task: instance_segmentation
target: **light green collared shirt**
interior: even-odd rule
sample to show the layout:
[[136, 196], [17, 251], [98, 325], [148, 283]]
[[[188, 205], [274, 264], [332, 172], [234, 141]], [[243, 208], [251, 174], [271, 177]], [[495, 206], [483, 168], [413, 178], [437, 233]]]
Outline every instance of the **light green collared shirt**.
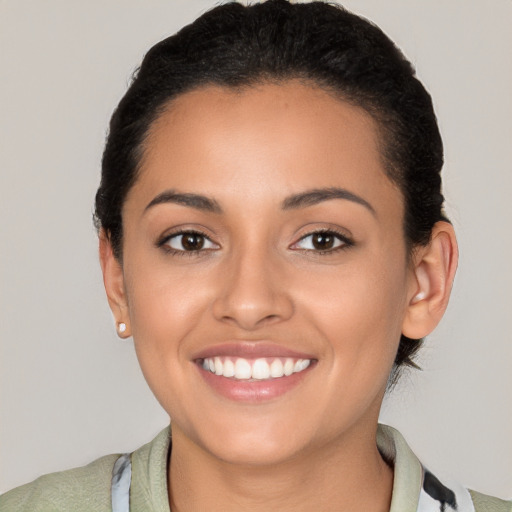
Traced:
[[[86, 512], [112, 512], [111, 491], [112, 469], [119, 455], [110, 455], [101, 458], [86, 466], [43, 476], [31, 483], [13, 489], [0, 497], [0, 512], [57, 512], [61, 511]], [[166, 427], [153, 441], [132, 452], [131, 463], [130, 512], [170, 512], [167, 487], [167, 462], [170, 445], [170, 427]], [[394, 465], [394, 482], [390, 512], [418, 512], [424, 505], [421, 500], [425, 470], [399, 432], [392, 428], [384, 425], [379, 425], [377, 440], [379, 449], [385, 458]], [[512, 512], [512, 501], [505, 501], [470, 491], [470, 494], [464, 490], [469, 502], [468, 508], [457, 507], [459, 512], [464, 512], [472, 507], [471, 500], [475, 506], [477, 512]]]

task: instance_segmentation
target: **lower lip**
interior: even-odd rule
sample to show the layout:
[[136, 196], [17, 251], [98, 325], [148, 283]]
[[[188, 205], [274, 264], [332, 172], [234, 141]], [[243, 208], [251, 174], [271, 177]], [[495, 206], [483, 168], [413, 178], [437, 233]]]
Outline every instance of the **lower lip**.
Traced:
[[263, 380], [240, 380], [219, 376], [209, 371], [205, 370], [200, 365], [196, 365], [206, 383], [222, 396], [231, 400], [248, 403], [258, 403], [274, 399], [283, 395], [298, 386], [314, 365], [312, 362], [306, 369], [300, 372], [278, 378]]

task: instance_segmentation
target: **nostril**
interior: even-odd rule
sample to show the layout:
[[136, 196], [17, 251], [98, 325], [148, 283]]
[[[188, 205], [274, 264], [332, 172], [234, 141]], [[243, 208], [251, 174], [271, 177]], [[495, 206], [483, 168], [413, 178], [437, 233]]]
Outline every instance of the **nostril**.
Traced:
[[[292, 311], [292, 308], [281, 308], [281, 312], [271, 313], [266, 312], [273, 306], [268, 304], [264, 307], [242, 307], [239, 305], [231, 308], [227, 307], [224, 310], [223, 314], [215, 315], [217, 319], [221, 321], [235, 324], [245, 330], [249, 331], [253, 330], [288, 319], [290, 315], [289, 311]], [[271, 309], [275, 309], [275, 306]]]
[[252, 261], [252, 266], [247, 263], [243, 268], [240, 262], [236, 265], [230, 267], [229, 274], [224, 275], [222, 281], [219, 280], [219, 292], [212, 305], [213, 315], [219, 321], [234, 323], [245, 330], [253, 330], [263, 326], [288, 319], [293, 313], [292, 300], [287, 290], [279, 285], [280, 281], [271, 277], [276, 273], [272, 272], [270, 261], [262, 258], [257, 267]]

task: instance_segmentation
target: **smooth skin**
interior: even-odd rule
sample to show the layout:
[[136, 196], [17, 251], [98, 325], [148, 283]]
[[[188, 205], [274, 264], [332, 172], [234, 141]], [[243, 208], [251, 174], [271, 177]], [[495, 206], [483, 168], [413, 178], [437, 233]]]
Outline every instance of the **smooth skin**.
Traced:
[[[456, 240], [451, 225], [440, 221], [434, 228], [431, 243], [407, 255], [403, 229], [404, 206], [401, 192], [386, 176], [379, 147], [378, 126], [365, 111], [333, 97], [323, 90], [294, 80], [280, 84], [261, 85], [237, 91], [211, 86], [186, 93], [175, 99], [151, 128], [137, 182], [129, 192], [123, 210], [124, 235], [122, 264], [114, 258], [106, 233], [100, 235], [100, 254], [106, 290], [116, 321], [127, 323], [126, 336], [133, 336], [139, 361], [149, 386], [172, 419], [173, 445], [168, 478], [172, 512], [277, 510], [284, 511], [389, 511], [393, 475], [376, 448], [376, 432], [379, 412], [401, 333], [411, 338], [422, 338], [436, 327], [446, 307], [457, 262]], [[271, 343], [311, 355], [315, 363], [298, 385], [279, 397], [250, 404], [220, 396], [202, 377], [195, 356], [204, 349], [223, 343]], [[347, 190], [351, 195], [290, 202], [290, 198], [317, 190]], [[206, 197], [210, 202], [164, 200], [171, 192]], [[188, 242], [182, 233], [199, 232]]]

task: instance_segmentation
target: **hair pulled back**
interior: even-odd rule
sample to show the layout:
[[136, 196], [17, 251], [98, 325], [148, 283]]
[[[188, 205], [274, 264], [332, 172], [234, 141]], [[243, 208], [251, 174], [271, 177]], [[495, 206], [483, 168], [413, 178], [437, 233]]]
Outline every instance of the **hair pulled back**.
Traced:
[[[152, 124], [175, 97], [190, 90], [209, 85], [240, 88], [263, 83], [299, 79], [324, 88], [340, 98], [364, 109], [374, 118], [379, 127], [383, 160], [388, 177], [401, 189], [404, 200], [404, 236], [409, 250], [429, 242], [433, 225], [440, 220], [446, 220], [443, 214], [440, 171], [443, 163], [443, 147], [430, 96], [416, 77], [414, 69], [395, 45], [378, 27], [338, 6], [321, 2], [291, 4], [285, 0], [270, 0], [250, 6], [230, 3], [214, 8], [183, 29], [152, 47], [146, 55], [129, 88], [112, 116], [102, 162], [102, 179], [96, 195], [95, 223], [109, 238], [116, 258], [122, 260], [122, 207], [128, 192], [136, 181], [147, 135]], [[414, 366], [413, 357], [421, 345], [421, 340], [411, 340], [402, 335], [391, 380], [396, 380], [400, 366]]]

